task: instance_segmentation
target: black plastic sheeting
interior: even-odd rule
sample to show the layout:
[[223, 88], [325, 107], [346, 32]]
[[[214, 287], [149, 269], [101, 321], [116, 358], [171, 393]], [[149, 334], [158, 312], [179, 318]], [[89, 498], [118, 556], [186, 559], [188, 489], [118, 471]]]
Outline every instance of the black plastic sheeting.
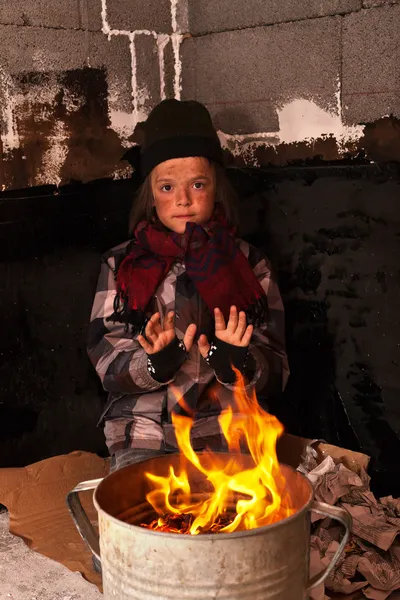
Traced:
[[[372, 486], [377, 493], [400, 495], [400, 319], [399, 315], [400, 253], [400, 179], [397, 167], [329, 166], [230, 171], [241, 197], [240, 216], [243, 236], [263, 248], [273, 263], [285, 303], [291, 379], [283, 395], [268, 402], [290, 433], [320, 439], [370, 454]], [[103, 181], [91, 185], [36, 189], [0, 196], [0, 236], [2, 252], [0, 266], [2, 333], [0, 337], [0, 466], [17, 466], [80, 448], [104, 454], [103, 434], [95, 427], [104, 397], [85, 352], [85, 337], [101, 252], [127, 238], [127, 219], [135, 183]]]

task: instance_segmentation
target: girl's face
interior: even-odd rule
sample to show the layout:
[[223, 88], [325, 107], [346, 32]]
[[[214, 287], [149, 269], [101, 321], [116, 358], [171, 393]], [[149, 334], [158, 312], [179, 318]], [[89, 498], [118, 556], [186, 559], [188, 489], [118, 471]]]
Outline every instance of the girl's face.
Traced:
[[194, 222], [201, 225], [208, 221], [214, 211], [216, 185], [214, 168], [207, 159], [200, 157], [188, 157], [168, 160], [156, 166], [151, 173], [151, 184], [155, 207], [159, 220], [169, 229], [177, 233], [184, 233], [187, 221]]

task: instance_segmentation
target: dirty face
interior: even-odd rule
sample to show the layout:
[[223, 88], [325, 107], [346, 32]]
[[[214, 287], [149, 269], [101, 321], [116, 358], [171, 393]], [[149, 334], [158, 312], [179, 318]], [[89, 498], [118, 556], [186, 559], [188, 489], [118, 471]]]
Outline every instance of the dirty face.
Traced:
[[155, 209], [160, 220], [166, 227], [177, 233], [184, 233], [187, 221], [194, 222], [198, 224], [204, 224], [211, 216], [214, 210], [216, 186], [214, 168], [207, 159], [200, 157], [189, 157], [168, 160], [156, 166], [151, 173], [151, 184]]

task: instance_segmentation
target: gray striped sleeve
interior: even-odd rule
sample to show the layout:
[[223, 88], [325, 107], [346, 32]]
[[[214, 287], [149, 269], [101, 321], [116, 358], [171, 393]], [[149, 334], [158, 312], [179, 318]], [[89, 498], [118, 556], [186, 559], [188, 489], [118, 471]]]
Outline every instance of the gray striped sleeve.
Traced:
[[107, 320], [113, 313], [113, 306], [116, 293], [116, 285], [114, 276], [115, 256], [108, 255], [106, 260], [102, 260], [102, 263], [92, 310], [88, 334], [88, 353], [92, 363], [98, 374], [105, 390], [110, 392], [137, 393], [156, 390], [164, 385], [152, 378], [147, 368], [147, 355], [136, 339], [132, 336], [130, 330], [126, 331], [124, 325]]

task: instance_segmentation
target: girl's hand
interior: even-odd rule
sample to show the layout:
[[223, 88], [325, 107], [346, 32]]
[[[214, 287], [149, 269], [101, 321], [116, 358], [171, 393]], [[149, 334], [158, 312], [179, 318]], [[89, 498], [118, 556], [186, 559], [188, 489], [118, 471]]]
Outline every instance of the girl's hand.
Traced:
[[[249, 325], [247, 326], [246, 315], [244, 311], [240, 311], [239, 315], [236, 306], [231, 306], [228, 324], [226, 325], [222, 312], [217, 307], [214, 311], [215, 323], [215, 337], [220, 340], [231, 345], [241, 347], [246, 347], [249, 345], [253, 332], [253, 325]], [[198, 342], [200, 352], [204, 358], [207, 356], [210, 349], [210, 343], [205, 335], [201, 335]]]
[[[137, 337], [138, 341], [147, 354], [150, 355], [160, 351], [173, 341], [176, 336], [174, 325], [174, 312], [170, 311], [165, 318], [163, 326], [161, 325], [160, 316], [158, 312], [152, 315], [145, 328], [145, 336], [140, 335]], [[185, 333], [183, 340], [187, 352], [189, 352], [193, 344], [195, 334], [197, 328], [195, 324], [190, 324]]]

